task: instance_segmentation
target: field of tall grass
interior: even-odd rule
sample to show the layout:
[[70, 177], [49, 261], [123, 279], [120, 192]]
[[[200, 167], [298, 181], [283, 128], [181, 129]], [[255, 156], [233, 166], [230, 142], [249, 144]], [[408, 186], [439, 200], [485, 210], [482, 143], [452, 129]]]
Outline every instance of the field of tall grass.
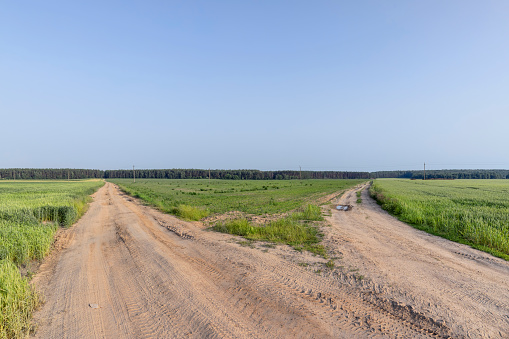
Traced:
[[21, 275], [19, 267], [28, 265], [32, 260], [40, 260], [50, 251], [55, 233], [60, 226], [67, 227], [73, 224], [85, 212], [90, 200], [90, 195], [103, 185], [103, 181], [93, 181], [46, 181], [42, 182], [30, 181], [0, 181], [0, 338], [15, 338], [27, 336], [30, 328], [30, 321], [32, 312], [39, 303], [39, 297], [28, 283], [28, 278]]
[[430, 180], [376, 179], [371, 187], [371, 194], [385, 210], [395, 215], [401, 220], [431, 233], [442, 236], [454, 241], [461, 242], [503, 258], [509, 261], [509, 180]]

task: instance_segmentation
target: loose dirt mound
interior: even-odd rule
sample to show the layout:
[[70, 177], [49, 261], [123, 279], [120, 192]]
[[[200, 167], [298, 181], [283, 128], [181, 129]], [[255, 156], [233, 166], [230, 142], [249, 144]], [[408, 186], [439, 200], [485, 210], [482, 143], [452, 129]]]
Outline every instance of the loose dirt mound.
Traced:
[[[46, 303], [36, 315], [36, 336], [47, 338], [73, 337], [118, 338], [179, 338], [183, 337], [252, 338], [297, 337], [308, 338], [445, 338], [454, 334], [474, 336], [483, 332], [493, 334], [505, 324], [502, 320], [494, 321], [507, 307], [507, 266], [497, 261], [475, 266], [483, 274], [473, 282], [468, 274], [449, 296], [454, 279], [444, 288], [425, 288], [414, 293], [414, 288], [422, 289], [423, 284], [437, 282], [431, 277], [454, 277], [451, 270], [466, 270], [473, 260], [445, 250], [441, 238], [432, 242], [441, 256], [448, 254], [447, 265], [435, 264], [435, 272], [423, 272], [432, 276], [420, 284], [422, 277], [414, 269], [426, 257], [420, 248], [417, 256], [411, 255], [415, 250], [401, 234], [399, 223], [393, 231], [388, 224], [385, 235], [378, 231], [380, 221], [374, 221], [374, 234], [360, 224], [368, 210], [368, 218], [390, 218], [375, 205], [357, 207], [349, 213], [334, 211], [331, 219], [334, 226], [327, 228], [326, 240], [336, 253], [343, 253], [343, 261], [350, 260], [367, 276], [363, 279], [339, 268], [316, 271], [300, 266], [285, 258], [278, 249], [243, 247], [236, 243], [236, 237], [203, 230], [198, 226], [151, 209], [122, 194], [114, 185], [107, 183], [97, 194], [88, 212], [63, 238], [65, 245], [44, 263], [33, 282], [46, 296]], [[362, 244], [362, 232], [368, 232], [370, 238], [385, 237], [391, 241], [398, 237], [403, 247], [394, 253], [407, 274], [394, 273], [390, 262], [381, 267], [379, 261], [396, 261], [389, 247], [383, 254], [371, 243]], [[467, 324], [471, 315], [487, 316], [491, 323], [480, 326], [478, 332], [470, 331], [476, 324]], [[486, 298], [480, 298], [479, 283], [485, 283]], [[453, 318], [462, 307], [468, 310], [465, 317]], [[430, 301], [430, 310], [420, 306], [425, 299]], [[350, 227], [361, 229], [351, 235]], [[478, 305], [489, 305], [476, 312]]]

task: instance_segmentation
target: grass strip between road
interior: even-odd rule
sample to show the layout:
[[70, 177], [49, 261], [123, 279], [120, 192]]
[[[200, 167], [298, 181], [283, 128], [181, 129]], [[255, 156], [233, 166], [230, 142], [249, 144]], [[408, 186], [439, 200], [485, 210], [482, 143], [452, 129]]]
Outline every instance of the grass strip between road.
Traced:
[[242, 236], [249, 240], [260, 241], [266, 241], [285, 244], [292, 246], [295, 250], [306, 250], [312, 253], [326, 257], [326, 250], [321, 244], [322, 235], [316, 227], [307, 221], [319, 221], [323, 220], [319, 206], [309, 204], [301, 211], [293, 213], [283, 218], [269, 222], [268, 225], [256, 225], [244, 218], [218, 222], [212, 229], [215, 231], [225, 233]]

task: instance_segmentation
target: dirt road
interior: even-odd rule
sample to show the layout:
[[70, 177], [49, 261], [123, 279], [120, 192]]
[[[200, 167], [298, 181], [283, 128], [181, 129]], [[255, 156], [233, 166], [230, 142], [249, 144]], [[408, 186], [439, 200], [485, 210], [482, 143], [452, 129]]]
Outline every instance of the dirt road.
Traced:
[[356, 205], [352, 211], [343, 213], [334, 213], [331, 219], [333, 227], [327, 230], [326, 244], [342, 253], [340, 262], [354, 268], [358, 275], [369, 277], [362, 287], [376, 291], [404, 305], [411, 306], [414, 311], [447, 326], [455, 337], [482, 338], [509, 338], [509, 263], [503, 260], [463, 245], [451, 242], [415, 229], [395, 219], [383, 210], [369, 196], [366, 188], [362, 193], [362, 204], [356, 204], [357, 197], [354, 190], [348, 192], [340, 198], [340, 203]]
[[[46, 304], [35, 314], [36, 336], [43, 338], [180, 338], [184, 337], [251, 338], [297, 337], [306, 338], [401, 338], [504, 337], [508, 328], [509, 264], [463, 246], [423, 234], [396, 221], [382, 211], [364, 195], [364, 203], [349, 212], [333, 212], [331, 219], [332, 227], [325, 227], [325, 241], [338, 256], [335, 270], [326, 269], [320, 259], [307, 254], [297, 254], [285, 247], [242, 247], [236, 237], [203, 230], [199, 223], [187, 223], [144, 206], [123, 194], [112, 184], [108, 183], [96, 193], [88, 213], [72, 228], [62, 233], [56, 244], [57, 249], [43, 264], [33, 282], [46, 297]], [[352, 190], [340, 199], [350, 202], [355, 196]], [[308, 262], [315, 263], [306, 267], [297, 263]], [[315, 270], [315, 265], [320, 265], [324, 270]]]

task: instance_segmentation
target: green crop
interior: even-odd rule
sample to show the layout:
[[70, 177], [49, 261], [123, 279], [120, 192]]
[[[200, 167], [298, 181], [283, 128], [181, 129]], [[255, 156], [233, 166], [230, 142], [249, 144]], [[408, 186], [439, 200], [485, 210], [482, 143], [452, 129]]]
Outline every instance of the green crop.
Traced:
[[28, 334], [32, 310], [38, 305], [39, 301], [37, 294], [28, 283], [27, 278], [22, 277], [16, 265], [26, 265], [32, 260], [40, 260], [50, 251], [54, 236], [59, 226], [70, 226], [85, 212], [92, 193], [102, 186], [103, 182], [97, 181], [73, 181], [69, 182], [49, 181], [42, 182], [30, 181], [20, 181], [16, 182], [0, 181], [0, 338], [8, 338], [23, 337]]
[[451, 181], [439, 180], [429, 180], [377, 179], [369, 190], [385, 210], [397, 216], [402, 220], [428, 232], [445, 237], [452, 240], [464, 243], [509, 260], [509, 180], [457, 180]]

